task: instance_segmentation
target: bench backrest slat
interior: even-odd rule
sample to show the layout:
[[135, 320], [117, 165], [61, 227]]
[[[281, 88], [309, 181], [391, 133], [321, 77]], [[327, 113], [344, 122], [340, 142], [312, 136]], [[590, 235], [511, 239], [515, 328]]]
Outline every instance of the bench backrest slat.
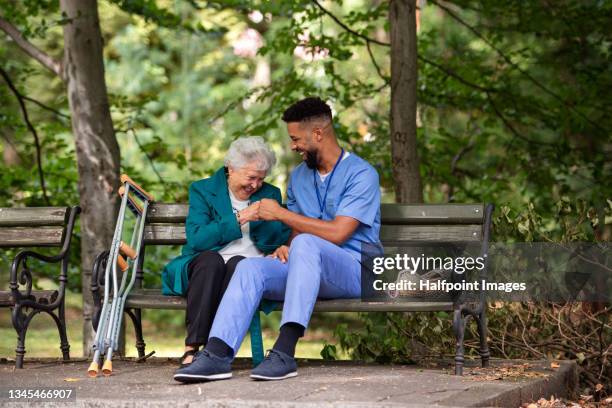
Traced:
[[0, 228], [9, 227], [25, 227], [48, 226], [63, 226], [67, 221], [68, 207], [26, 207], [24, 208], [0, 208]]
[[390, 225], [441, 224], [483, 224], [484, 204], [429, 204], [425, 205], [419, 204], [381, 204], [381, 223]]
[[446, 241], [450, 242], [463, 241], [480, 241], [482, 238], [482, 225], [383, 225], [381, 228], [380, 237], [381, 241]]
[[[382, 204], [381, 209], [382, 226], [381, 231], [381, 241], [481, 241], [483, 236], [484, 204], [436, 204], [418, 205], [396, 204]], [[145, 245], [180, 245], [185, 243], [185, 228], [184, 224], [189, 208], [188, 204], [166, 204], [154, 203], [150, 209], [147, 218], [147, 226], [145, 230]]]
[[186, 242], [185, 229], [184, 224], [150, 224], [145, 227], [144, 240], [145, 245], [181, 245]]
[[53, 226], [49, 227], [45, 226], [39, 227], [20, 227], [0, 228], [0, 247], [31, 247], [54, 246], [59, 246], [63, 243], [64, 226]]
[[[427, 224], [482, 224], [484, 212], [484, 204], [429, 204], [425, 205], [415, 204], [381, 204], [381, 224], [402, 225]], [[177, 224], [184, 223], [188, 213], [189, 204], [172, 204], [154, 203], [149, 210], [147, 220], [150, 223], [168, 223]]]
[[189, 205], [187, 204], [175, 204], [153, 203], [149, 209], [147, 215], [147, 223], [175, 223], [179, 224], [185, 222], [188, 213]]

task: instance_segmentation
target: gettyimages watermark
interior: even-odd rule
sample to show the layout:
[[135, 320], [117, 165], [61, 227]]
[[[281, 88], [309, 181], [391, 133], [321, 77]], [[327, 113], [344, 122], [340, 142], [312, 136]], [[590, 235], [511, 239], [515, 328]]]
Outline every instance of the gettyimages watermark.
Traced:
[[538, 301], [565, 302], [569, 301], [610, 302], [612, 298], [612, 262], [609, 243], [492, 243], [486, 248], [479, 242], [386, 242], [382, 248], [365, 244], [362, 248], [362, 301], [386, 300], [407, 301], [467, 301], [485, 296], [489, 300], [514, 301]]

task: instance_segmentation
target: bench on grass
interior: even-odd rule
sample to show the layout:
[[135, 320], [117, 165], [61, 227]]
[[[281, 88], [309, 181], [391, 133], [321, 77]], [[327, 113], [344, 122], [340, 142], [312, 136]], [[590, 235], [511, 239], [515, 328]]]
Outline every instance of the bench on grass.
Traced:
[[[487, 254], [493, 205], [473, 204], [422, 204], [416, 205], [394, 204], [382, 204], [381, 209], [381, 242], [388, 242], [466, 242], [481, 243], [482, 255]], [[141, 317], [142, 309], [186, 309], [186, 299], [178, 296], [163, 296], [160, 289], [143, 288], [143, 265], [146, 247], [156, 245], [180, 245], [185, 243], [185, 222], [188, 211], [188, 204], [170, 204], [154, 203], [149, 209], [142, 252], [137, 269], [136, 282], [126, 301], [125, 311], [130, 317], [135, 328], [136, 344], [139, 357], [145, 357], [145, 343], [143, 338]], [[487, 367], [490, 355], [487, 344], [486, 311], [485, 294], [481, 294], [477, 302], [464, 302], [461, 296], [430, 301], [419, 299], [412, 301], [404, 297], [401, 301], [363, 301], [359, 299], [321, 300], [316, 302], [314, 312], [405, 312], [448, 311], [453, 312], [453, 327], [456, 340], [455, 374], [463, 374], [464, 352], [463, 340], [468, 317], [473, 317], [477, 323], [480, 340], [480, 353], [482, 366]], [[92, 289], [96, 311], [93, 320], [95, 329], [102, 300], [104, 271], [108, 251], [97, 256], [92, 273]], [[261, 337], [257, 343], [253, 337], [262, 335], [251, 331], [252, 343], [261, 345]], [[276, 310], [282, 309], [282, 304], [276, 304]], [[263, 350], [252, 351], [261, 355]], [[148, 273], [161, 273], [157, 270]]]
[[[17, 333], [16, 368], [22, 368], [25, 351], [25, 340], [28, 327], [33, 317], [42, 311], [50, 315], [56, 323], [60, 338], [60, 346], [64, 360], [69, 360], [69, 345], [66, 332], [65, 311], [65, 293], [67, 281], [67, 273], [73, 229], [80, 207], [44, 207], [0, 208], [0, 248], [49, 247], [60, 247], [59, 253], [51, 256], [42, 254], [29, 250], [19, 252], [13, 260], [10, 270], [9, 290], [0, 290], [0, 307], [12, 308], [12, 323]], [[33, 279], [36, 275], [30, 265], [31, 259], [46, 263], [59, 263], [58, 280], [58, 290], [33, 290]]]

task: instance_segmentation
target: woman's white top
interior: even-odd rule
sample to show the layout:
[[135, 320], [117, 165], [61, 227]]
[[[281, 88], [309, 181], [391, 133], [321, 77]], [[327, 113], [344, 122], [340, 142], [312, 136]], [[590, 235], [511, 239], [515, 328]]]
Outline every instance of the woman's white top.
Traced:
[[[219, 250], [219, 253], [223, 258], [226, 263], [231, 258], [238, 255], [246, 257], [262, 257], [264, 255], [255, 245], [250, 236], [250, 230], [249, 226], [250, 222], [246, 222], [241, 226], [242, 238], [232, 241], [226, 246]], [[249, 200], [240, 200], [233, 195], [232, 191], [228, 188], [230, 198], [232, 207], [234, 213], [241, 211], [249, 206]]]

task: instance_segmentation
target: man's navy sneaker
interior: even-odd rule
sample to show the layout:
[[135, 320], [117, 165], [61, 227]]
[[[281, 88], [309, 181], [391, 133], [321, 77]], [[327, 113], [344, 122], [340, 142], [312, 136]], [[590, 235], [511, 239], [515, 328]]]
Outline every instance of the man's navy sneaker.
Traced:
[[271, 349], [262, 363], [252, 370], [250, 377], [257, 380], [280, 380], [297, 376], [297, 365], [295, 359], [283, 352], [277, 350]]
[[207, 381], [227, 379], [232, 378], [231, 365], [232, 358], [228, 357], [222, 358], [215, 355], [207, 350], [201, 350], [196, 356], [191, 364], [187, 367], [179, 369], [175, 372], [174, 379], [180, 382], [187, 383]]

